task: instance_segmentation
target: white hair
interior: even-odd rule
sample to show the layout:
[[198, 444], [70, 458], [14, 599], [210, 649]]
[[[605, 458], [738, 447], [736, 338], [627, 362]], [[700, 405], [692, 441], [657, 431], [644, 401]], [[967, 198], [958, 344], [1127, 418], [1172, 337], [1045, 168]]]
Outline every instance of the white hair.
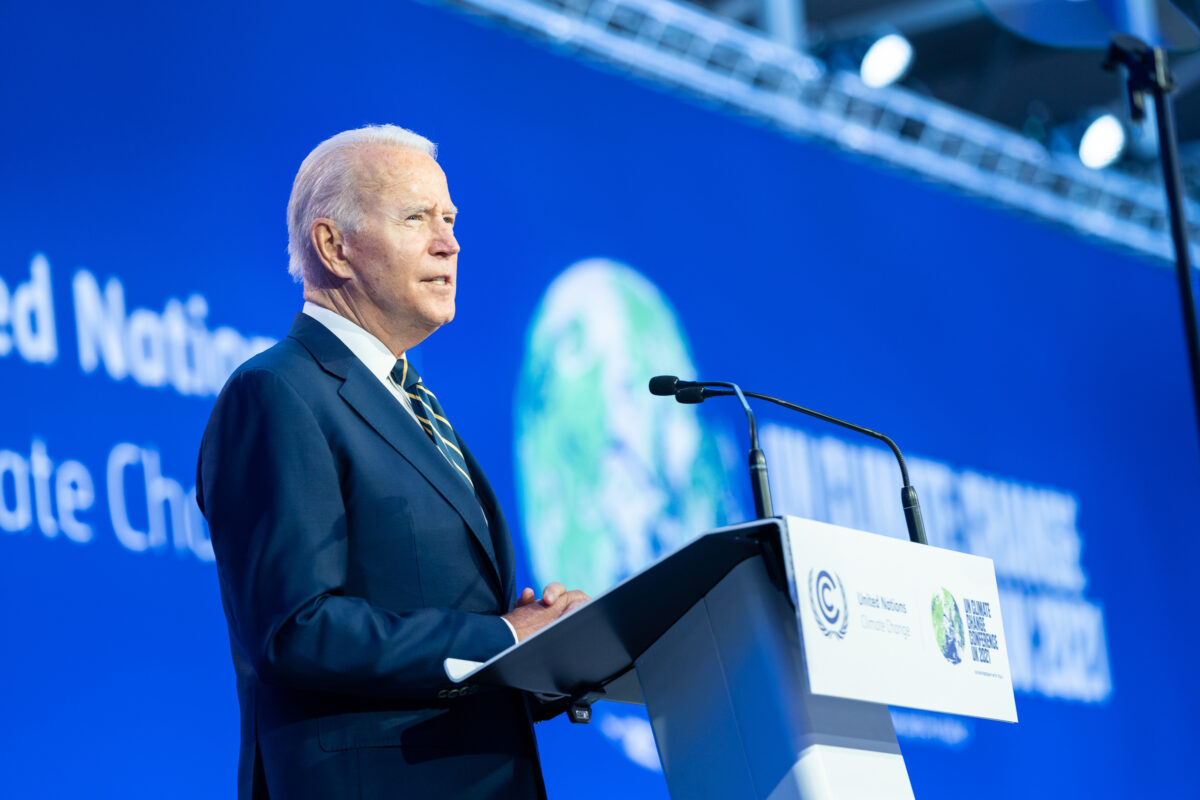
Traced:
[[303, 161], [295, 177], [287, 211], [288, 231], [289, 274], [298, 282], [321, 275], [322, 267], [311, 241], [310, 230], [314, 219], [331, 218], [344, 231], [356, 232], [362, 224], [364, 215], [357, 184], [359, 177], [355, 155], [368, 147], [380, 144], [418, 150], [436, 159], [436, 145], [428, 139], [410, 130], [394, 125], [372, 125], [339, 133], [319, 144]]

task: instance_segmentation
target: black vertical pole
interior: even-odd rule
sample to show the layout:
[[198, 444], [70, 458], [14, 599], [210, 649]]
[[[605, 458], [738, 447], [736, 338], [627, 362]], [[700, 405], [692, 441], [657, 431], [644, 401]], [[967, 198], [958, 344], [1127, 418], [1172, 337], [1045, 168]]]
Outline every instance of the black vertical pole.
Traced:
[[1172, 87], [1171, 79], [1167, 71], [1165, 53], [1159, 48], [1154, 48], [1155, 76], [1153, 83], [1156, 122], [1161, 152], [1161, 161], [1169, 214], [1170, 230], [1176, 256], [1176, 274], [1183, 314], [1192, 382], [1194, 406], [1197, 416], [1198, 431], [1200, 428], [1200, 333], [1198, 329], [1193, 287], [1193, 269], [1190, 258], [1190, 248], [1187, 236], [1181, 176], [1178, 160], [1178, 152], [1170, 91]]
[[1171, 237], [1175, 253], [1177, 282], [1182, 308], [1190, 372], [1192, 380], [1194, 412], [1200, 432], [1200, 341], [1193, 287], [1193, 271], [1187, 234], [1182, 185], [1170, 92], [1174, 90], [1173, 79], [1168, 70], [1165, 52], [1160, 48], [1153, 48], [1135, 37], [1120, 34], [1113, 36], [1104, 68], [1111, 69], [1120, 64], [1126, 68], [1127, 86], [1133, 120], [1139, 123], [1145, 116], [1145, 95], [1148, 91], [1154, 97], [1156, 123]]

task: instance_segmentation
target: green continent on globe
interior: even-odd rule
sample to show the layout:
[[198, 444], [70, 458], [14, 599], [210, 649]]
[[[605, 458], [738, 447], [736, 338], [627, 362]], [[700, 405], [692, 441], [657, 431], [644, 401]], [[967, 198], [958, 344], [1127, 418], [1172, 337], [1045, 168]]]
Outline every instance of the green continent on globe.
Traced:
[[952, 594], [943, 587], [940, 592], [934, 595], [931, 604], [932, 625], [939, 651], [949, 660], [957, 664], [961, 659], [957, 651], [965, 644], [965, 631], [961, 616]]
[[648, 394], [648, 379], [658, 374], [695, 375], [694, 365], [677, 318], [659, 289], [627, 265], [592, 258], [569, 267], [550, 284], [532, 319], [515, 405], [516, 462], [525, 538], [536, 581], [556, 580], [596, 595], [699, 533], [740, 517], [737, 499], [730, 494], [726, 463], [717, 436], [704, 428], [695, 409]]
[[945, 651], [945, 621], [942, 594], [940, 593], [933, 596], [931, 612], [933, 628], [936, 640], [939, 650]]

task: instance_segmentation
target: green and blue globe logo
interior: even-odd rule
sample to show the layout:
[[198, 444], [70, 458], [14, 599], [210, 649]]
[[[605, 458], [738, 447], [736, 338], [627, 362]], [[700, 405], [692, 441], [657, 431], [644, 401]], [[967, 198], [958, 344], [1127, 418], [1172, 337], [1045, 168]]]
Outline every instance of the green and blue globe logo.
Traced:
[[736, 461], [731, 440], [706, 429], [695, 409], [649, 394], [646, 384], [656, 374], [696, 375], [696, 371], [680, 321], [659, 289], [634, 269], [609, 259], [589, 259], [570, 266], [549, 285], [531, 322], [515, 406], [515, 447], [522, 517], [534, 575], [540, 582], [555, 580], [597, 595], [703, 531], [742, 517], [727, 474]]
[[935, 642], [944, 658], [953, 665], [961, 662], [966, 643], [965, 629], [956, 599], [945, 587], [933, 595], [931, 606], [932, 622]]

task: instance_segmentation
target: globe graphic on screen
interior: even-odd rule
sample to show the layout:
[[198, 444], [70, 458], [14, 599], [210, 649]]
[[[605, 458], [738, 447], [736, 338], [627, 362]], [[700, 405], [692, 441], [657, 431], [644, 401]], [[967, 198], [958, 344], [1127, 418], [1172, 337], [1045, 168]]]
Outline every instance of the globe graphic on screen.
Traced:
[[693, 378], [697, 374], [680, 323], [661, 291], [631, 267], [606, 259], [589, 259], [570, 266], [549, 285], [531, 322], [515, 406], [516, 461], [524, 531], [534, 578], [543, 584], [554, 579], [596, 595], [702, 532], [742, 517], [732, 492], [729, 465], [736, 463], [731, 437], [706, 430], [696, 409], [647, 392], [648, 379], [661, 373]]

